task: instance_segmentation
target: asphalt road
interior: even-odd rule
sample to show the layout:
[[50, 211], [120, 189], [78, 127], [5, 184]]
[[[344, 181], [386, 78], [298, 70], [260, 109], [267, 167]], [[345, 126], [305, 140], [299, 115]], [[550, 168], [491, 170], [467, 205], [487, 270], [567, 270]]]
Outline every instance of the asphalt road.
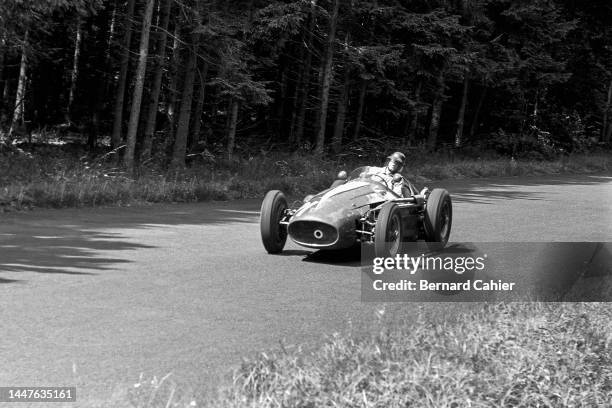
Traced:
[[[0, 386], [78, 386], [78, 399], [85, 405], [119, 395], [143, 373], [145, 377], [162, 376], [171, 372], [174, 380], [195, 385], [215, 382], [243, 359], [259, 351], [277, 349], [280, 340], [289, 347], [300, 344], [312, 345], [336, 331], [363, 331], [375, 324], [381, 304], [361, 302], [359, 260], [349, 256], [323, 257], [289, 243], [283, 256], [267, 256], [259, 240], [258, 214], [260, 201], [246, 201], [122, 208], [47, 210], [0, 215]], [[452, 242], [548, 242], [612, 241], [612, 177], [600, 175], [476, 180], [444, 183], [453, 196], [454, 216]], [[410, 319], [416, 311], [433, 316], [460, 309], [456, 305], [403, 303], [388, 308]]]

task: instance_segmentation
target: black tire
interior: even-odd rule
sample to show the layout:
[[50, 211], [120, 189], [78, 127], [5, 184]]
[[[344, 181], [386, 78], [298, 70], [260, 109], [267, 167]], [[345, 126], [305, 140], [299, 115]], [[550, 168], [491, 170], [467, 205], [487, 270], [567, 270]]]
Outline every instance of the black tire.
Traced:
[[425, 236], [429, 248], [436, 250], [443, 249], [447, 243], [450, 235], [452, 223], [452, 203], [450, 195], [446, 189], [433, 189], [429, 195], [425, 210], [424, 224]]
[[403, 232], [401, 216], [399, 208], [395, 203], [390, 202], [383, 205], [376, 220], [374, 241], [375, 245], [375, 257], [394, 257], [401, 251], [402, 245]]
[[260, 218], [260, 227], [262, 242], [267, 252], [271, 254], [276, 254], [281, 252], [285, 245], [287, 237], [287, 227], [278, 223], [282, 218], [284, 210], [288, 207], [286, 197], [280, 190], [270, 190], [265, 196], [262, 204]]

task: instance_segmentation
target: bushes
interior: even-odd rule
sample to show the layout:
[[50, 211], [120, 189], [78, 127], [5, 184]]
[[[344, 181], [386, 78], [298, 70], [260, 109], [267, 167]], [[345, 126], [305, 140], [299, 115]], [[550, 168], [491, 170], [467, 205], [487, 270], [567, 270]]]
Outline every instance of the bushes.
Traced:
[[[419, 186], [432, 180], [462, 178], [531, 175], [609, 171], [612, 167], [612, 157], [606, 153], [583, 155], [563, 155], [547, 161], [542, 161], [543, 155], [531, 159], [499, 157], [490, 152], [474, 158], [469, 148], [457, 150], [441, 150], [435, 154], [396, 145], [377, 148], [367, 157], [361, 149], [346, 150], [346, 154], [331, 158], [322, 158], [302, 153], [263, 153], [258, 156], [231, 161], [194, 160], [188, 169], [176, 172], [166, 172], [160, 166], [152, 164], [140, 167], [135, 178], [131, 177], [115, 164], [112, 155], [89, 158], [76, 148], [60, 153], [55, 149], [47, 149], [4, 155], [0, 161], [0, 210], [21, 209], [36, 207], [73, 207], [165, 202], [188, 202], [262, 197], [267, 190], [278, 189], [297, 199], [329, 187], [339, 170], [349, 170], [362, 165], [382, 165], [389, 151], [402, 150], [407, 152], [407, 163], [403, 174]], [[497, 137], [503, 139], [503, 131]]]

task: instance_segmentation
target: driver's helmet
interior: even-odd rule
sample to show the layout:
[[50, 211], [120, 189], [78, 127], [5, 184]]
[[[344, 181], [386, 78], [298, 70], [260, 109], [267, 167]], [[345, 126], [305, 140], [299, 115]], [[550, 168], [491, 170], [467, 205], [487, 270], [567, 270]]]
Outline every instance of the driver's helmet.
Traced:
[[405, 160], [405, 156], [403, 153], [399, 152], [395, 152], [386, 158], [390, 159], [389, 160], [389, 162], [394, 162], [398, 164], [398, 169], [397, 167], [396, 172], [399, 172], [404, 165]]

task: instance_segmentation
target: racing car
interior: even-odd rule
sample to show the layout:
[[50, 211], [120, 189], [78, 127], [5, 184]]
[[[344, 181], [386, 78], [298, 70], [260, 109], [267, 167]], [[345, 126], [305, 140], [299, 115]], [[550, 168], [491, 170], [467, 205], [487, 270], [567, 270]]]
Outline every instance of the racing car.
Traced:
[[349, 174], [344, 171], [340, 172], [331, 187], [315, 195], [307, 195], [301, 204], [289, 208], [286, 197], [280, 190], [271, 190], [265, 196], [261, 207], [260, 224], [262, 243], [269, 254], [281, 253], [289, 237], [300, 246], [322, 250], [332, 250], [348, 248], [360, 243], [373, 246], [376, 257], [393, 257], [402, 251], [402, 242], [425, 240], [431, 249], [441, 249], [448, 243], [452, 222], [452, 206], [450, 194], [444, 189], [436, 188], [430, 191], [426, 187], [419, 192], [412, 183], [406, 180], [402, 197], [388, 187], [384, 178], [370, 172], [368, 165], [354, 170]]

